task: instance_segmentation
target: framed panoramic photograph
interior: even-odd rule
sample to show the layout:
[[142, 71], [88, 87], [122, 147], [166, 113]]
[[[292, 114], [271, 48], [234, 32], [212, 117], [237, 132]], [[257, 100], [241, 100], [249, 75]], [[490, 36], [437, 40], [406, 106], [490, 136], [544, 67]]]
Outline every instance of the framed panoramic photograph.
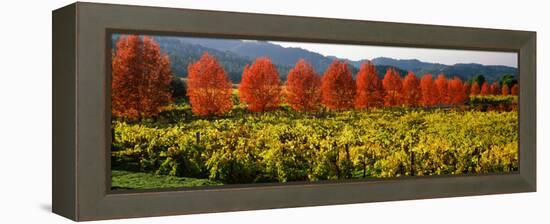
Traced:
[[391, 177], [514, 173], [519, 170], [518, 157], [518, 53], [510, 52], [435, 49], [235, 39], [112, 33], [111, 58], [111, 189], [150, 189], [263, 183], [312, 182], [326, 180], [354, 180]]
[[536, 37], [535, 32], [283, 16], [84, 3], [76, 3], [53, 12], [53, 212], [75, 220], [88, 220], [352, 203], [536, 191], [535, 117]]

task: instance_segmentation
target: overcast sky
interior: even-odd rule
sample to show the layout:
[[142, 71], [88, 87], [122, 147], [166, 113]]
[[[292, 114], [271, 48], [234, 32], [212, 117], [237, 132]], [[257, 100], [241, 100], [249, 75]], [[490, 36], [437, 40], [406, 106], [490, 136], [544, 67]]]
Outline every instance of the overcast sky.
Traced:
[[378, 46], [354, 45], [331, 44], [307, 43], [268, 41], [286, 47], [296, 47], [319, 53], [325, 56], [335, 56], [339, 58], [345, 58], [353, 60], [368, 59], [372, 59], [378, 57], [388, 57], [398, 59], [417, 59], [421, 61], [451, 65], [458, 63], [476, 63], [486, 65], [505, 65], [517, 68], [517, 53], [503, 52], [480, 51], [462, 50], [435, 49], [419, 48], [392, 47]]

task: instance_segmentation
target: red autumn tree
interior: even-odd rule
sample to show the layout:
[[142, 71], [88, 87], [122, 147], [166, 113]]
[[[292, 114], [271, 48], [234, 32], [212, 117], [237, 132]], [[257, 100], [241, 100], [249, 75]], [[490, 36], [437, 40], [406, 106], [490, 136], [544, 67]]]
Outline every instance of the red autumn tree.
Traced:
[[388, 68], [385, 75], [383, 80], [382, 81], [385, 93], [384, 101], [384, 105], [387, 106], [397, 106], [401, 105], [402, 101], [401, 102], [402, 81], [398, 73], [395, 69], [391, 68]]
[[161, 53], [159, 46], [153, 39], [147, 36], [128, 35], [120, 37], [112, 54], [112, 92], [111, 96], [112, 110], [112, 114], [117, 117], [124, 117], [130, 119], [137, 120], [156, 116], [164, 106], [171, 102], [171, 95], [170, 84], [172, 77], [169, 59], [167, 55]]
[[354, 104], [354, 99], [356, 87], [353, 79], [352, 74], [345, 62], [334, 60], [329, 66], [326, 71], [322, 79], [321, 92], [322, 90], [322, 97], [321, 102], [328, 108], [332, 110], [342, 110], [349, 109], [353, 108]]
[[484, 96], [489, 95], [491, 94], [490, 89], [490, 87], [488, 83], [486, 82], [484, 82], [481, 88], [480, 95]]
[[241, 101], [246, 103], [249, 111], [256, 112], [262, 112], [272, 110], [278, 107], [280, 100], [281, 85], [278, 72], [276, 68], [272, 63], [270, 59], [266, 57], [256, 58], [254, 63], [250, 66], [246, 65], [244, 69], [241, 82], [239, 88], [239, 97]]
[[517, 96], [519, 93], [519, 86], [518, 84], [514, 84], [511, 89], [511, 94]]
[[510, 94], [510, 88], [507, 86], [509, 85], [503, 84], [502, 89], [502, 95], [506, 96]]
[[471, 88], [470, 95], [476, 96], [477, 95], [480, 93], [480, 87], [478, 83], [479, 82], [474, 81], [472, 85], [471, 84]]
[[383, 106], [384, 98], [383, 100], [384, 93], [382, 83], [378, 76], [376, 71], [376, 67], [370, 62], [367, 62], [362, 64], [356, 78], [356, 89], [355, 104], [355, 108], [359, 109], [363, 109]]
[[500, 95], [501, 93], [501, 88], [498, 82], [496, 80], [495, 83], [494, 81], [492, 85], [491, 83], [490, 90], [490, 94], [493, 95]]
[[496, 95], [494, 94], [495, 92], [500, 90], [499, 88], [495, 86], [495, 83], [491, 83], [493, 84], [489, 84], [489, 95]]
[[421, 79], [420, 83], [421, 97], [420, 103], [424, 106], [434, 106], [438, 104], [439, 94], [438, 90], [432, 75], [430, 74], [425, 74]]
[[450, 104], [455, 105], [460, 105], [464, 104], [467, 98], [467, 95], [465, 89], [464, 91], [464, 86], [461, 79], [457, 77], [452, 78], [454, 79], [448, 81], [448, 94], [450, 98]]
[[466, 95], [467, 96], [469, 96], [470, 95], [471, 87], [470, 83], [466, 81], [467, 82], [464, 82], [463, 88]]
[[203, 116], [217, 115], [221, 115], [231, 110], [233, 104], [231, 99], [232, 95], [232, 85], [225, 72], [216, 59], [205, 52], [197, 62], [188, 65], [188, 85], [187, 94], [189, 98], [193, 113]]
[[304, 112], [311, 111], [316, 111], [319, 109], [319, 105], [321, 93], [321, 79], [315, 72], [312, 66], [303, 59], [300, 59], [297, 63], [294, 68], [289, 71], [286, 86], [286, 102], [295, 110]]
[[405, 78], [403, 79], [402, 86], [402, 103], [407, 106], [418, 106], [421, 98], [420, 81], [413, 72], [409, 72]]
[[435, 79], [435, 83], [439, 93], [438, 103], [441, 105], [445, 105], [450, 103], [450, 97], [448, 91], [448, 83], [446, 79], [444, 74], [440, 74], [436, 80]]

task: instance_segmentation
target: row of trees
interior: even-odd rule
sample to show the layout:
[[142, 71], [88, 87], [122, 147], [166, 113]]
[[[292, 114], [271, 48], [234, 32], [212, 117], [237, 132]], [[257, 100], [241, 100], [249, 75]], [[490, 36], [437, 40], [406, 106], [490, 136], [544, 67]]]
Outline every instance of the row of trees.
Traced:
[[479, 95], [483, 96], [490, 95], [505, 95], [503, 96], [510, 95], [518, 95], [519, 91], [519, 87], [518, 84], [513, 84], [511, 88], [506, 84], [504, 82], [501, 87], [498, 81], [497, 83], [496, 80], [493, 84], [489, 84], [485, 82], [480, 86], [477, 82], [473, 82], [470, 94], [473, 95]]
[[[255, 60], [252, 64], [245, 67], [239, 89], [239, 97], [241, 101], [246, 103], [249, 110], [255, 112], [261, 112], [276, 109], [283, 100], [295, 110], [305, 112], [316, 112], [323, 106], [331, 110], [364, 109], [387, 106], [405, 106], [414, 107], [423, 106], [427, 107], [434, 106], [460, 105], [465, 103], [470, 95], [510, 95], [510, 89], [504, 84], [501, 89], [497, 82], [489, 86], [485, 81], [480, 89], [478, 82], [473, 82], [472, 87], [468, 82], [464, 82], [459, 78], [447, 79], [443, 73], [435, 78], [429, 73], [419, 78], [411, 71], [402, 79], [394, 68], [388, 69], [383, 79], [379, 79], [375, 66], [369, 62], [363, 63], [354, 81], [351, 71], [345, 62], [335, 60], [327, 69], [322, 77], [317, 74], [309, 63], [302, 59], [289, 71], [287, 81], [283, 88], [276, 68], [269, 58], [263, 57]], [[194, 113], [201, 115], [220, 115], [229, 111], [232, 105], [231, 96], [231, 85], [219, 63], [209, 53], [205, 53], [198, 61], [189, 65], [188, 94]], [[511, 90], [516, 95], [518, 88], [516, 84]]]
[[[289, 71], [286, 84], [283, 86], [276, 67], [268, 57], [257, 58], [251, 65], [245, 65], [238, 91], [240, 101], [246, 103], [248, 110], [254, 112], [261, 112], [276, 109], [283, 100], [295, 110], [305, 112], [314, 112], [324, 107], [336, 111], [354, 109], [364, 109], [388, 106], [426, 107], [464, 104], [470, 95], [506, 95], [519, 93], [517, 84], [510, 89], [505, 83], [500, 87], [498, 83], [490, 85], [485, 81], [481, 86], [475, 81], [471, 86], [457, 77], [448, 80], [442, 73], [437, 78], [428, 73], [419, 78], [410, 71], [403, 79], [394, 68], [388, 69], [383, 79], [379, 79], [375, 66], [369, 62], [362, 64], [355, 81], [346, 62], [335, 60], [326, 70], [322, 77], [315, 72], [311, 64], [302, 59]], [[113, 53], [112, 68], [112, 111], [114, 116], [140, 119], [158, 114], [163, 106], [171, 102], [170, 84], [172, 77], [168, 56], [161, 53], [158, 44], [148, 37], [141, 38], [135, 34], [119, 38]], [[188, 65], [188, 87], [187, 92], [193, 113], [203, 116], [226, 114], [233, 107], [232, 94], [232, 84], [219, 62], [212, 56], [205, 52], [199, 60]]]

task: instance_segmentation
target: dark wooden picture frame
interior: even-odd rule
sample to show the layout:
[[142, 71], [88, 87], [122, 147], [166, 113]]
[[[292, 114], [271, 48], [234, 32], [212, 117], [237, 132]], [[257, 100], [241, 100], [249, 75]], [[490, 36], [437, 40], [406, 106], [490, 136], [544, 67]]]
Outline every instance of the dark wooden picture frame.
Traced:
[[[394, 23], [226, 12], [86, 3], [75, 3], [53, 11], [53, 199], [53, 212], [73, 220], [90, 220], [262, 209], [385, 201], [525, 192], [536, 192], [536, 32]], [[519, 172], [504, 174], [393, 178], [356, 181], [233, 186], [220, 188], [184, 189], [166, 191], [124, 192], [112, 192], [110, 188], [110, 83], [108, 74], [110, 61], [108, 44], [110, 33], [117, 30], [134, 30], [139, 33], [190, 35], [209, 37], [224, 37], [350, 44], [499, 51], [517, 52], [519, 56], [519, 81], [521, 85], [519, 107]]]

